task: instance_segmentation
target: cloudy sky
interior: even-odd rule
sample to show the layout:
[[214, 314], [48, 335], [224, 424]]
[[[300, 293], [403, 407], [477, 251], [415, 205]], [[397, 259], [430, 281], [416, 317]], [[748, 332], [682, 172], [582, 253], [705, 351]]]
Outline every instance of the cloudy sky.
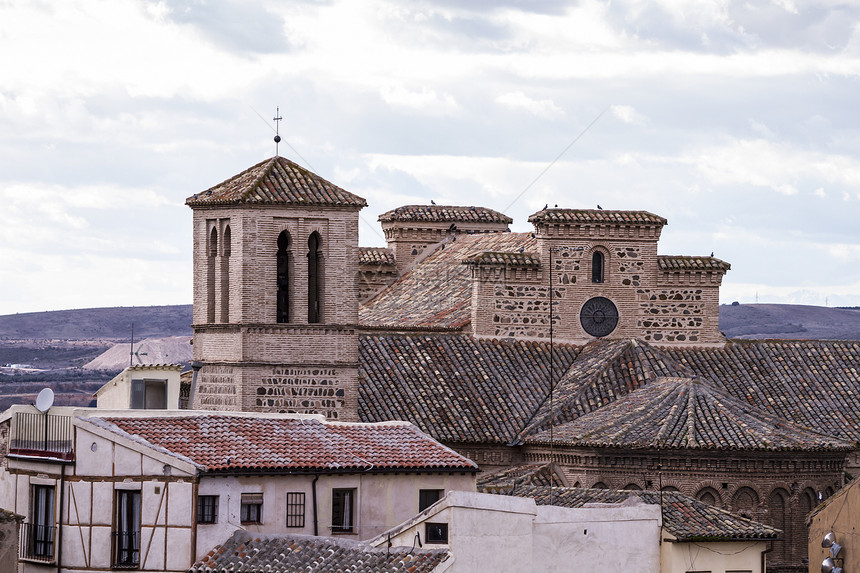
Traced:
[[837, 306], [860, 305], [860, 4], [845, 1], [757, 0], [554, 1], [546, 0], [380, 0], [282, 1], [254, 0], [0, 0], [0, 314], [72, 308], [191, 303], [191, 213], [183, 200], [274, 154], [272, 118], [280, 105], [281, 154], [369, 201], [362, 213], [361, 245], [383, 245], [377, 215], [400, 204], [422, 203], [484, 205], [512, 215], [516, 232], [530, 230], [526, 217], [548, 203], [563, 207], [649, 210], [669, 219], [660, 243], [661, 254], [714, 255], [733, 264], [722, 286], [722, 302], [785, 302]]

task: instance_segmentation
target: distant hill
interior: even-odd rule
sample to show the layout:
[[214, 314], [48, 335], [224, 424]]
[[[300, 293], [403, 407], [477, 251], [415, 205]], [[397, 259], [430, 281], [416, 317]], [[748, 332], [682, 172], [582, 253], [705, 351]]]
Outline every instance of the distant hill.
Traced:
[[[135, 343], [135, 350], [137, 354], [134, 364], [187, 364], [192, 360], [192, 347], [190, 343], [190, 336], [176, 336], [170, 337], [145, 339]], [[100, 355], [83, 366], [84, 369], [91, 370], [119, 371], [128, 366], [130, 361], [130, 347], [128, 343], [117, 343]]]
[[860, 309], [850, 309], [800, 305], [776, 304], [739, 304], [735, 305], [719, 305], [720, 329], [728, 338], [761, 339], [817, 339], [860, 340]]
[[51, 311], [0, 316], [0, 339], [45, 339], [90, 340], [96, 339], [127, 340], [131, 338], [131, 328], [133, 322], [135, 339], [188, 335], [192, 335], [192, 305], [181, 305], [137, 307], [122, 307]]

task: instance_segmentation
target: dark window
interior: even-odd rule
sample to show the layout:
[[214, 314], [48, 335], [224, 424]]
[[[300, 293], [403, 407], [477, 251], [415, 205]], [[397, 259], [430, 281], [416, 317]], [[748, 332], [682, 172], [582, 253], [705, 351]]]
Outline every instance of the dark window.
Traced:
[[448, 543], [448, 523], [429, 523], [429, 522], [425, 524], [425, 539], [427, 543]]
[[287, 507], [286, 526], [300, 528], [305, 526], [305, 492], [287, 492]]
[[24, 524], [24, 532], [25, 538], [22, 545], [23, 557], [33, 559], [52, 561], [54, 553], [54, 538], [55, 534], [54, 519], [54, 508], [55, 490], [53, 486], [39, 485], [33, 485], [32, 491], [30, 523]]
[[597, 251], [592, 254], [592, 283], [600, 283], [604, 282], [604, 256], [602, 252]]
[[165, 409], [167, 405], [166, 388], [167, 384], [167, 380], [141, 379], [133, 379], [131, 382], [131, 409]]
[[197, 518], [197, 523], [211, 524], [217, 522], [219, 496], [215, 495], [201, 495], [198, 497]]
[[308, 245], [308, 323], [318, 323], [322, 322], [322, 305], [321, 294], [323, 291], [323, 270], [322, 241], [320, 236], [316, 231], [309, 236]]
[[354, 505], [355, 489], [332, 489], [332, 524], [331, 529], [333, 533], [352, 533], [354, 521]]
[[258, 524], [262, 522], [262, 517], [263, 493], [251, 493], [249, 494], [243, 493], [241, 498], [240, 519], [241, 523], [256, 523]]
[[217, 230], [213, 227], [209, 237], [207, 267], [207, 320], [210, 324], [215, 322], [215, 318], [216, 292], [215, 288], [216, 274], [216, 264], [218, 248], [218, 235]]
[[419, 492], [419, 507], [418, 511], [420, 512], [427, 508], [443, 497], [444, 490], [440, 489], [421, 489]]
[[289, 233], [283, 230], [278, 237], [277, 242], [278, 249], [276, 258], [277, 274], [277, 310], [276, 321], [279, 323], [288, 323], [290, 320], [290, 314], [289, 310], [290, 304], [290, 252], [291, 242]]
[[114, 567], [136, 568], [140, 565], [140, 510], [141, 495], [140, 491], [124, 490], [117, 491], [116, 519], [115, 528], [113, 533], [114, 541]]

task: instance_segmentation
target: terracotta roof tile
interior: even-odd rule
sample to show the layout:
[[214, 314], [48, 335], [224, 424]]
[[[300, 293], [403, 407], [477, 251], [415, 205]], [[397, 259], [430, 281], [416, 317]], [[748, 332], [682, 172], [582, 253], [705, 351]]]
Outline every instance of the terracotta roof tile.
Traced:
[[406, 327], [429, 329], [460, 329], [471, 322], [471, 295], [472, 289], [471, 270], [460, 262], [464, 259], [483, 252], [518, 252], [519, 248], [529, 251], [536, 249], [536, 240], [528, 233], [491, 233], [489, 234], [461, 235], [432, 254], [377, 296], [360, 307], [360, 323], [365, 326], [390, 328], [396, 330]]
[[[665, 377], [657, 380], [613, 401], [607, 405], [554, 429], [554, 443], [586, 447], [613, 447], [633, 449], [652, 448], [685, 448], [731, 450], [841, 450], [848, 451], [854, 449], [851, 444], [795, 425], [739, 400], [702, 379]], [[528, 437], [525, 442], [532, 444], [549, 443], [550, 433], [545, 431]]]
[[185, 203], [191, 207], [241, 203], [264, 204], [318, 205], [358, 208], [366, 206], [366, 200], [348, 192], [283, 157], [277, 156], [264, 161], [225, 181], [207, 190], [188, 198]]
[[482, 252], [463, 259], [462, 264], [475, 265], [494, 265], [524, 267], [540, 267], [541, 263], [539, 257], [536, 253], [524, 252], [516, 252], [512, 253], [500, 252]]
[[538, 505], [552, 505], [564, 507], [577, 508], [592, 503], [622, 503], [633, 496], [648, 504], [662, 506], [663, 519], [665, 528], [680, 541], [719, 541], [770, 540], [779, 538], [781, 530], [734, 514], [677, 492], [640, 491], [578, 488], [554, 488], [550, 493], [550, 488], [543, 486], [524, 486], [516, 491], [516, 496], [533, 498]]
[[412, 221], [431, 222], [446, 222], [501, 223], [508, 224], [512, 223], [513, 219], [502, 213], [484, 207], [466, 206], [420, 205], [406, 205], [381, 214], [378, 219], [380, 222], [397, 221], [408, 222]]
[[529, 216], [528, 221], [534, 224], [623, 224], [637, 225], [662, 226], [667, 224], [666, 219], [646, 211], [625, 211], [578, 209], [566, 209], [552, 208], [542, 210]]
[[731, 269], [731, 264], [713, 257], [677, 256], [660, 255], [657, 259], [659, 269], [663, 271], [710, 271], [725, 272]]
[[558, 473], [553, 463], [549, 462], [517, 465], [494, 472], [479, 474], [476, 484], [478, 492], [512, 495], [521, 488], [525, 486], [563, 486], [566, 482], [563, 476]]
[[[363, 424], [322, 422], [317, 419], [290, 417], [255, 417], [208, 414], [176, 417], [105, 417], [102, 423], [110, 430], [125, 433], [150, 445], [186, 457], [206, 471], [269, 470], [307, 470], [311, 469], [342, 470], [403, 470], [407, 471], [439, 469], [474, 470], [478, 467], [472, 462], [433, 440], [409, 423]], [[87, 418], [94, 423], [99, 423], [97, 418]]]
[[382, 247], [359, 247], [359, 265], [395, 265], [395, 259], [393, 251], [391, 249]]
[[358, 541], [340, 538], [328, 538], [297, 535], [266, 535], [237, 530], [222, 544], [191, 566], [190, 573], [242, 572], [289, 573], [300, 571], [304, 573], [430, 573], [451, 556], [446, 549], [424, 550], [413, 550], [409, 547], [379, 549]]
[[[507, 340], [476, 339], [462, 334], [411, 335], [391, 334], [376, 336], [365, 334], [360, 337], [359, 417], [366, 421], [401, 419], [411, 421], [436, 439], [448, 442], [466, 441], [500, 443], [510, 443], [549, 395], [548, 343]], [[561, 377], [576, 356], [576, 347], [557, 343], [555, 350], [555, 377]]]

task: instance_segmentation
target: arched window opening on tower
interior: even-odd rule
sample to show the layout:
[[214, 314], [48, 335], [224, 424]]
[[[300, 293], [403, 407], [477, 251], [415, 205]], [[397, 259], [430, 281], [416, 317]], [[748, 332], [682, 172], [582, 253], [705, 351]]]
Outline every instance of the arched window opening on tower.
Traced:
[[212, 228], [209, 236], [207, 264], [207, 323], [215, 323], [216, 293], [216, 287], [215, 283], [216, 277], [216, 264], [218, 248], [218, 233], [216, 228]]
[[308, 243], [308, 323], [318, 323], [322, 322], [322, 311], [323, 271], [322, 240], [319, 233], [315, 232], [310, 235]]
[[604, 282], [604, 254], [599, 251], [595, 251], [592, 256], [592, 283], [600, 283]]
[[277, 310], [276, 319], [278, 323], [286, 323], [290, 322], [290, 259], [291, 239], [290, 234], [286, 231], [282, 231], [277, 238]]
[[229, 323], [229, 307], [230, 297], [229, 297], [231, 241], [231, 230], [229, 225], [225, 227], [223, 235], [222, 255], [220, 263], [221, 280], [220, 285], [220, 321], [223, 323]]

